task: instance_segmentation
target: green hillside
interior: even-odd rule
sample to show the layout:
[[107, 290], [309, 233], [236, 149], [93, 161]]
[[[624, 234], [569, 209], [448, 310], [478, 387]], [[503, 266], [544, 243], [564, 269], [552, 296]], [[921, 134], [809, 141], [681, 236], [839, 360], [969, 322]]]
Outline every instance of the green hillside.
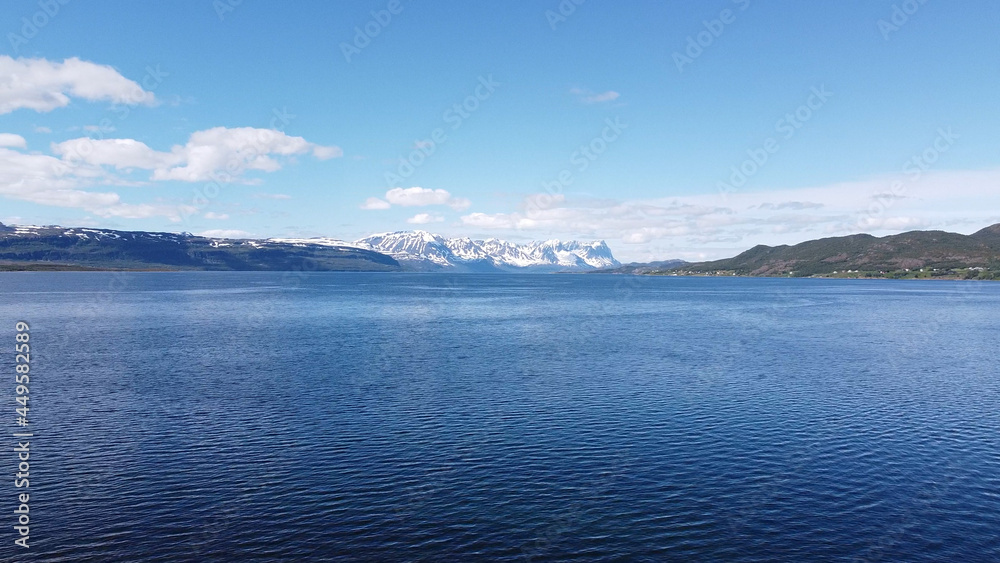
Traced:
[[956, 277], [993, 279], [1000, 270], [1000, 223], [968, 235], [938, 231], [915, 231], [882, 237], [863, 234], [814, 240], [790, 246], [786, 245], [772, 247], [759, 245], [729, 259], [690, 264], [669, 270], [657, 270], [655, 274], [778, 276], [808, 277], [813, 276], [873, 277]]

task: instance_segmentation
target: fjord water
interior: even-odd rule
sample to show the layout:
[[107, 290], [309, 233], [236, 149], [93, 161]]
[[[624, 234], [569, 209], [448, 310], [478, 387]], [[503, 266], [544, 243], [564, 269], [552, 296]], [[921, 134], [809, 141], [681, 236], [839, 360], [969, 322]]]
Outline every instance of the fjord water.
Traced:
[[[1000, 283], [635, 277], [580, 275], [307, 274], [253, 273], [9, 273], [0, 275], [3, 362], [12, 373], [15, 320], [27, 320], [31, 329], [31, 549], [13, 551], [13, 484], [7, 479], [2, 559], [26, 561], [579, 561], [602, 560], [665, 561], [994, 561], [1000, 559], [1000, 346]], [[13, 377], [8, 376], [6, 419], [13, 423]], [[8, 477], [15, 461], [7, 448]]]

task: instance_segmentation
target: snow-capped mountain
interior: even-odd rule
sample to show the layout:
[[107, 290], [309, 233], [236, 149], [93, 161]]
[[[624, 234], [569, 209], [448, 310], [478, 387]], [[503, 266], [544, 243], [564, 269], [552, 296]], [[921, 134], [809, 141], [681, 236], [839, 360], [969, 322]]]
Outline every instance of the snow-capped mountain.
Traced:
[[554, 240], [517, 244], [498, 239], [474, 240], [467, 238], [447, 238], [423, 231], [401, 231], [373, 235], [353, 242], [322, 238], [304, 239], [271, 239], [281, 243], [353, 246], [386, 254], [413, 268], [422, 269], [453, 268], [462, 271], [507, 271], [530, 270], [535, 271], [580, 270], [614, 267], [620, 265], [604, 241], [586, 242]]

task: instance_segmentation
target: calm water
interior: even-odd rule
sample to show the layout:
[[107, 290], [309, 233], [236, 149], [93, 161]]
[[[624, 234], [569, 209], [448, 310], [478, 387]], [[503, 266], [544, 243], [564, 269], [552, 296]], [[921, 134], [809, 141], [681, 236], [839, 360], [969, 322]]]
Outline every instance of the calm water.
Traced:
[[[1000, 561], [1000, 283], [484, 275], [193, 273], [174, 274], [0, 273], [0, 347], [5, 367], [13, 365], [14, 320], [32, 324], [31, 546], [27, 556], [13, 547], [14, 453], [5, 453], [1, 560], [42, 561], [594, 561]], [[13, 377], [4, 377], [5, 426], [13, 431]]]

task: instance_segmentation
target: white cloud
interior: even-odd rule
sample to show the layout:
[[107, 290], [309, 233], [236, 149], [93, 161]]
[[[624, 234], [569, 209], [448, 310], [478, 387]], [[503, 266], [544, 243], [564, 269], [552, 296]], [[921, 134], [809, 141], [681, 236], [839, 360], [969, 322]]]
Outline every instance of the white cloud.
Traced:
[[45, 134], [52, 133], [52, 132], [51, 128], [44, 126], [36, 126], [33, 130], [37, 133]]
[[90, 101], [108, 101], [114, 103], [134, 105], [152, 105], [156, 103], [154, 94], [145, 90], [137, 83], [124, 77], [112, 67], [72, 58], [57, 62], [41, 59], [12, 58], [6, 55], [0, 55], [0, 114], [10, 113], [19, 109], [29, 109], [39, 112], [46, 112], [69, 105], [72, 97]]
[[210, 238], [239, 239], [244, 239], [253, 238], [252, 234], [243, 230], [227, 229], [213, 229], [195, 233], [199, 236]]
[[255, 199], [280, 200], [289, 200], [293, 198], [289, 195], [283, 194], [258, 193], [251, 196]]
[[430, 214], [426, 213], [421, 213], [407, 219], [406, 222], [412, 224], [425, 224], [439, 222], [443, 222], [445, 217]]
[[247, 170], [273, 172], [280, 169], [282, 164], [279, 158], [310, 152], [322, 160], [340, 152], [339, 147], [327, 147], [308, 142], [304, 138], [290, 136], [276, 130], [245, 127], [237, 128], [216, 127], [193, 133], [185, 145], [176, 145], [168, 152], [154, 150], [142, 142], [131, 139], [93, 139], [85, 137], [52, 144], [52, 152], [68, 162], [112, 167], [118, 170], [139, 169], [152, 171], [151, 179], [157, 181], [173, 180], [189, 182], [196, 182], [216, 180], [225, 182], [237, 179]]
[[224, 213], [211, 212], [211, 211], [204, 214], [204, 218], [206, 219], [221, 220], [225, 220], [229, 219], [229, 215]]
[[98, 166], [110, 166], [120, 170], [136, 168], [150, 170], [168, 166], [170, 162], [178, 162], [177, 158], [172, 160], [170, 153], [159, 153], [141, 142], [131, 139], [94, 139], [84, 137], [57, 143], [52, 143], [50, 147], [52, 153], [60, 157], [68, 165], [72, 166], [81, 163]]
[[361, 209], [368, 210], [380, 210], [389, 209], [392, 205], [390, 203], [378, 198], [374, 197], [369, 197], [360, 207]]
[[447, 206], [458, 211], [464, 210], [471, 206], [471, 201], [465, 198], [454, 197], [445, 189], [432, 189], [419, 187], [403, 188], [396, 187], [387, 191], [383, 199], [375, 197], [369, 197], [360, 207], [367, 210], [379, 210], [390, 209], [393, 205], [404, 207]]
[[445, 205], [457, 210], [467, 209], [472, 203], [467, 199], [453, 197], [447, 190], [416, 187], [409, 188], [393, 188], [386, 192], [385, 197], [389, 204], [408, 207], [417, 206]]
[[26, 140], [20, 135], [9, 133], [0, 133], [0, 147], [23, 148], [27, 147]]
[[281, 168], [281, 163], [270, 155], [275, 155], [284, 157], [311, 152], [319, 159], [328, 159], [342, 154], [338, 147], [326, 147], [310, 143], [301, 137], [293, 137], [276, 130], [245, 127], [237, 128], [218, 127], [193, 133], [184, 147], [174, 146], [170, 153], [160, 153], [166, 165], [154, 170], [153, 180], [204, 181], [215, 178], [222, 173], [237, 178], [245, 169], [272, 172]]

